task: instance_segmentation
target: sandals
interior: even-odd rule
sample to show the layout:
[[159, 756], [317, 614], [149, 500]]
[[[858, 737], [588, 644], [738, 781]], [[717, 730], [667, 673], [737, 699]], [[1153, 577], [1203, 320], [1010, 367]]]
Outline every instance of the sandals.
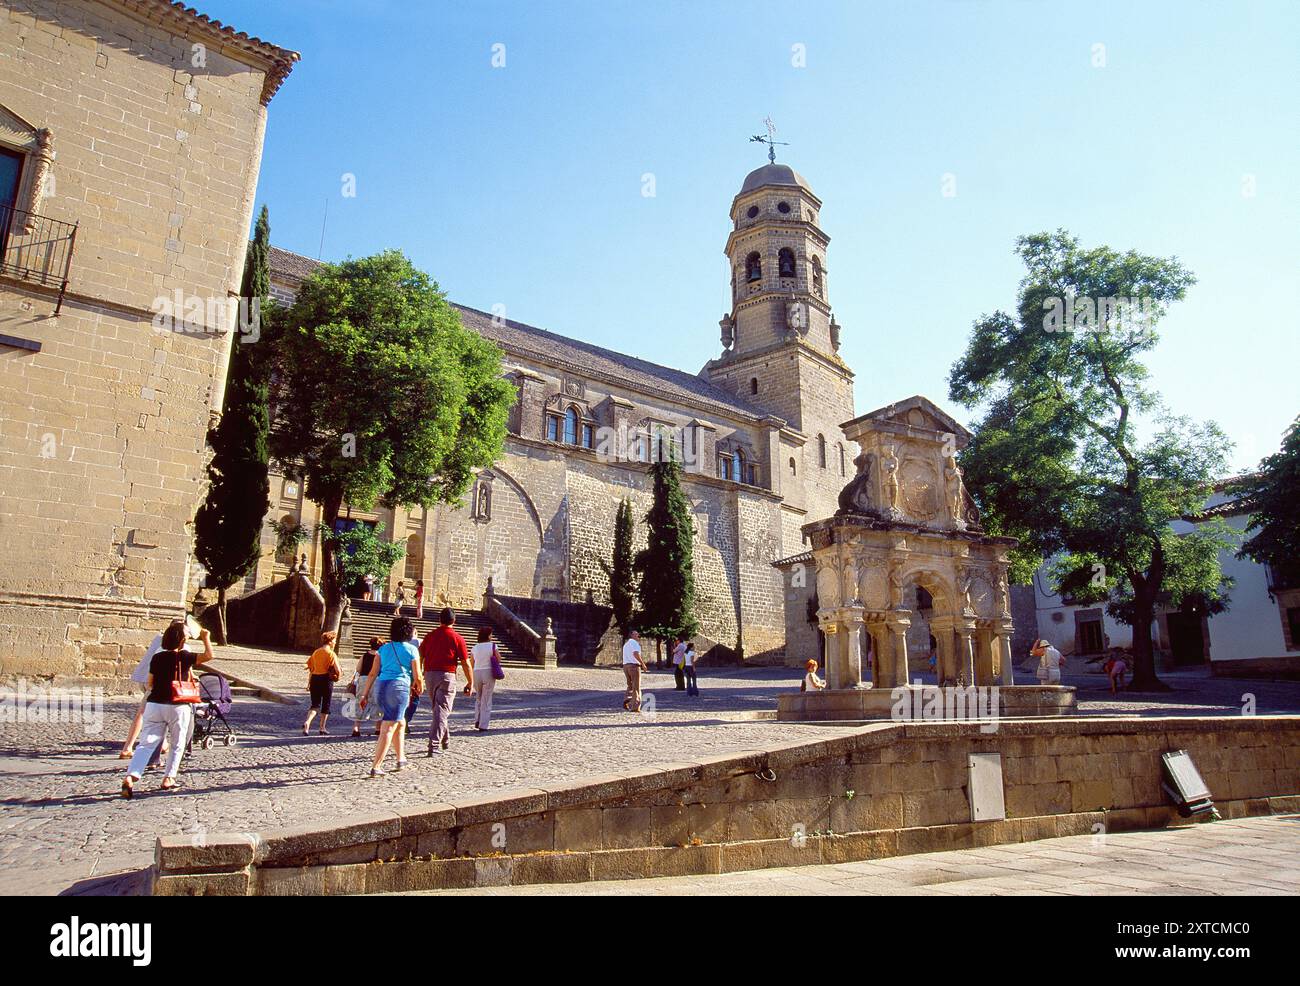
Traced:
[[371, 769], [369, 773], [369, 778], [375, 778], [384, 775], [385, 771], [381, 767], [377, 767]]
[[121, 791], [121, 796], [125, 799], [131, 799], [133, 796], [133, 785], [129, 778], [122, 782]]
[[168, 793], [176, 791], [180, 789], [181, 785], [177, 782], [173, 780], [171, 784], [167, 784], [165, 779], [164, 782], [160, 785], [159, 790]]

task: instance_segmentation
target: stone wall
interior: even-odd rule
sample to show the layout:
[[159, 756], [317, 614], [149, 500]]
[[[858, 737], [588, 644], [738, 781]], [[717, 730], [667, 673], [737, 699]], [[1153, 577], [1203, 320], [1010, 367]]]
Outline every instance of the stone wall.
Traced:
[[556, 638], [556, 655], [560, 664], [612, 665], [621, 663], [622, 640], [611, 609], [607, 606], [507, 596], [499, 596], [500, 601], [523, 621], [540, 634], [545, 632], [547, 620], [552, 620], [552, 630]]
[[[1161, 753], [1179, 748], [1189, 751], [1225, 817], [1300, 811], [1300, 717], [1185, 718], [1104, 719], [1000, 723], [997, 733], [984, 734], [977, 723], [886, 724], [848, 731], [841, 737], [567, 782], [460, 802], [414, 805], [343, 821], [261, 834], [208, 835], [201, 846], [186, 834], [158, 840], [155, 894], [303, 895], [638, 878], [859, 860], [878, 857], [1182, 824], [1161, 790]], [[973, 823], [966, 787], [970, 753], [1001, 755], [1006, 818]]]
[[[191, 574], [191, 521], [204, 490], [209, 413], [220, 406], [230, 335], [219, 331], [211, 313], [238, 290], [266, 122], [261, 98], [267, 72], [235, 58], [239, 43], [222, 44], [194, 15], [173, 11], [149, 24], [108, 3], [31, 0], [0, 9], [0, 101], [6, 134], [24, 122], [49, 133], [54, 156], [37, 213], [49, 219], [78, 225], [67, 296], [56, 316], [57, 290], [0, 278], [0, 333], [28, 341], [38, 349], [0, 349], [0, 530], [7, 558], [0, 572], [0, 675], [123, 676], [165, 621], [182, 613]], [[187, 334], [154, 325], [158, 298], [177, 295], [201, 302]], [[193, 65], [193, 44], [207, 42], [205, 67]]]

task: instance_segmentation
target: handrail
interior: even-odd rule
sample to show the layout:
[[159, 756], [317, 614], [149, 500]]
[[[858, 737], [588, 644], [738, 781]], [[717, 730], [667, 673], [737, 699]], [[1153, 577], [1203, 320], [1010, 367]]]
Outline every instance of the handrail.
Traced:
[[68, 286], [78, 224], [56, 220], [9, 206], [0, 205], [0, 274], [50, 287], [59, 287], [55, 313], [59, 314]]

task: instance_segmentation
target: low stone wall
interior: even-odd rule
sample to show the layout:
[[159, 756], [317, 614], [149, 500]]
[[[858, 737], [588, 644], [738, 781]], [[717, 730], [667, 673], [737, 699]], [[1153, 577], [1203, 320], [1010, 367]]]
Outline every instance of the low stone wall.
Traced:
[[[1076, 689], [1072, 686], [1034, 684], [981, 688], [967, 688], [927, 686], [902, 686], [893, 689], [872, 687], [779, 693], [777, 720], [800, 722], [849, 722], [869, 720], [923, 720], [988, 718], [991, 724], [998, 719], [1032, 716], [1062, 716], [1075, 713]], [[900, 708], [906, 714], [896, 715], [895, 710]]]
[[[198, 846], [190, 834], [157, 841], [154, 894], [337, 894], [716, 873], [764, 867], [847, 861], [1071, 835], [1159, 827], [1180, 821], [1161, 791], [1161, 752], [1188, 749], [1225, 817], [1300, 810], [1300, 716], [1227, 718], [1083, 719], [1000, 722], [996, 734], [981, 733], [979, 723], [878, 724], [847, 730], [843, 736], [514, 791], [490, 798], [411, 806], [339, 822], [258, 834], [207, 835]], [[968, 755], [999, 752], [1002, 758], [1007, 819], [972, 823], [966, 790]]]
[[[227, 621], [230, 642], [241, 646], [289, 648], [314, 648], [319, 645], [325, 610], [323, 596], [305, 575], [296, 574], [250, 594], [230, 599], [227, 603]], [[216, 612], [214, 605], [205, 610], [204, 621], [212, 630]]]
[[613, 612], [610, 607], [589, 603], [581, 603], [510, 596], [497, 596], [520, 619], [537, 631], [544, 630], [548, 618], [552, 619], [552, 628], [556, 638], [556, 653], [560, 664], [613, 664], [621, 661], [621, 640], [617, 628], [613, 623]]
[[1281, 656], [1281, 657], [1210, 661], [1209, 666], [1213, 676], [1275, 680], [1279, 679], [1292, 680], [1300, 680], [1300, 656]]

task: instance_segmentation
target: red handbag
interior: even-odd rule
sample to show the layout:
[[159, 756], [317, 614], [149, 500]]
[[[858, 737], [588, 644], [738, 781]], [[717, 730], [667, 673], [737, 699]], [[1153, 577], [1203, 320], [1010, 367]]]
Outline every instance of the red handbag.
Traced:
[[171, 683], [171, 694], [173, 703], [198, 703], [200, 699], [199, 685], [188, 674], [185, 678], [181, 678], [183, 666], [182, 659], [178, 656], [176, 671], [176, 677]]

